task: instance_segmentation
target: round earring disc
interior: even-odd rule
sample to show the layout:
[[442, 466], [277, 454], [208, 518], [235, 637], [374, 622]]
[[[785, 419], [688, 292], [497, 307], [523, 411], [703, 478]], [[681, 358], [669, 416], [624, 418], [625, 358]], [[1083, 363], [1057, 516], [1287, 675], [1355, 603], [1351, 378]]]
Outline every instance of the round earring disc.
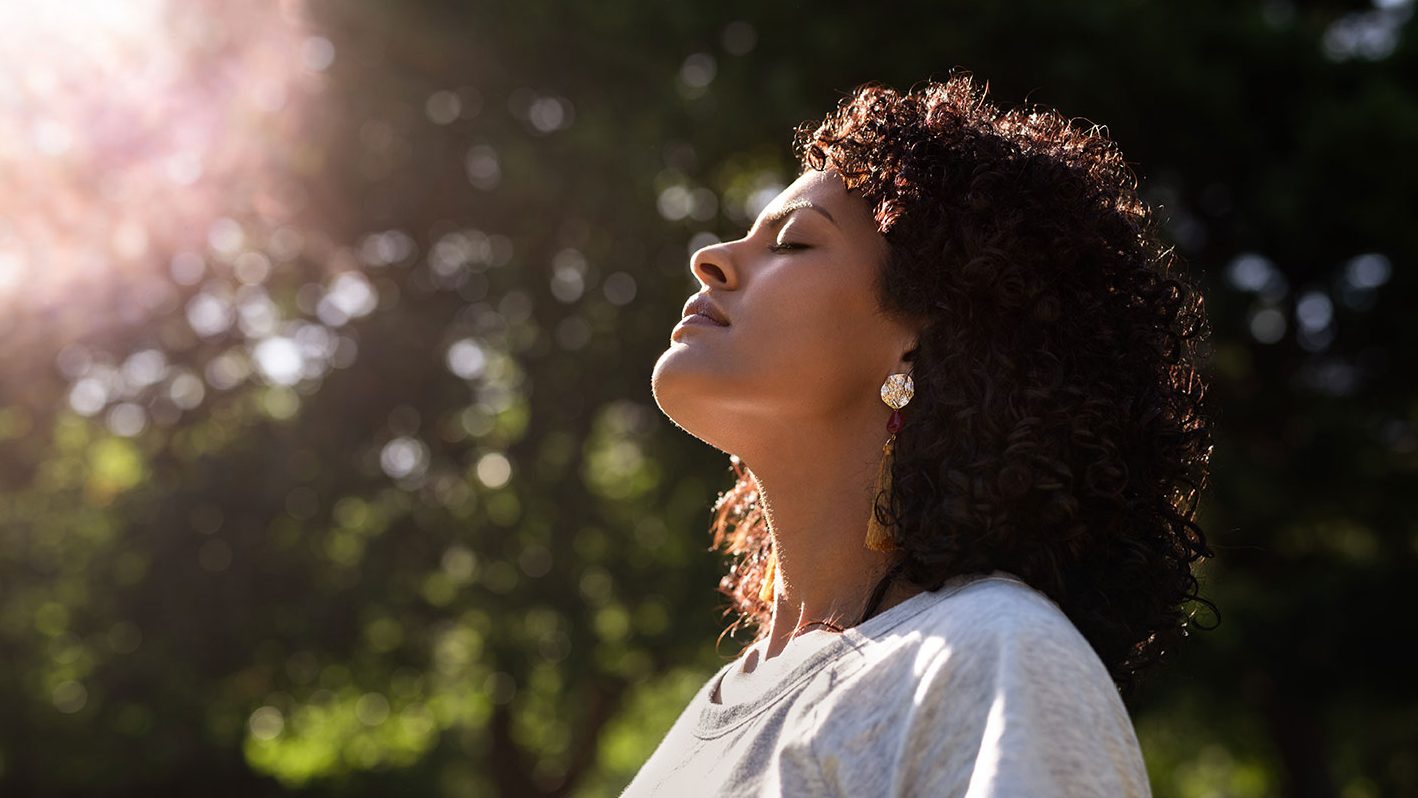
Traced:
[[881, 388], [881, 399], [889, 406], [898, 410], [903, 407], [913, 398], [914, 392], [913, 382], [908, 374], [891, 374]]

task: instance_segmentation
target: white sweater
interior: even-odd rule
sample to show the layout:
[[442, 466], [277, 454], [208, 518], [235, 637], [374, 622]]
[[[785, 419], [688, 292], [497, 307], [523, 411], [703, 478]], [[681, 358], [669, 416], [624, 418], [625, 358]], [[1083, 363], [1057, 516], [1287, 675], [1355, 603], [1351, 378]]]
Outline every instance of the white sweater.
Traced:
[[752, 684], [743, 698], [726, 705], [711, 700], [721, 679], [742, 668], [742, 657], [725, 665], [699, 691], [623, 793], [623, 797], [727, 795], [818, 796], [964, 796], [974, 798], [1013, 796], [1151, 796], [1143, 759], [1129, 716], [1102, 662], [1076, 628], [1052, 601], [1009, 573], [957, 577], [934, 592], [922, 592], [843, 633], [816, 633], [796, 638], [742, 681]]

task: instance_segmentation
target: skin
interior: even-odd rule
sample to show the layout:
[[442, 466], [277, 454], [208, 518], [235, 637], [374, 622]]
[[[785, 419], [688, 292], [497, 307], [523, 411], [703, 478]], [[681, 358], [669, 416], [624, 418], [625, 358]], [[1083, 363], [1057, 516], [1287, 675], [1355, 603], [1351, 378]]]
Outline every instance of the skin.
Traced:
[[[847, 190], [837, 172], [808, 170], [768, 204], [745, 237], [702, 248], [691, 259], [692, 274], [729, 319], [729, 327], [691, 326], [676, 329], [652, 374], [652, 390], [660, 410], [689, 434], [742, 460], [755, 479], [778, 559], [776, 595], [770, 634], [761, 646], [764, 660], [778, 655], [805, 621], [829, 619], [845, 627], [858, 621], [873, 586], [900, 554], [867, 549], [865, 537], [890, 412], [879, 391], [888, 374], [911, 371], [910, 354], [922, 327], [884, 313], [878, 306], [876, 284], [889, 252], [865, 201]], [[898, 582], [886, 593], [878, 613], [920, 591]], [[784, 209], [791, 212], [774, 225], [769, 220]], [[787, 243], [800, 247], [776, 251], [770, 247]]]

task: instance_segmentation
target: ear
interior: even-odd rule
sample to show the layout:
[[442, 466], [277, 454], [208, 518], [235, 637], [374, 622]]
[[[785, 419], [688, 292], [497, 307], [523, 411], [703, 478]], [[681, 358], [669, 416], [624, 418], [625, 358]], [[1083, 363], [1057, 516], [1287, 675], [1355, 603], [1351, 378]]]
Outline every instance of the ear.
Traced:
[[914, 367], [919, 351], [922, 327], [914, 327], [902, 340], [899, 345], [899, 349], [902, 353], [898, 363], [899, 371], [909, 373]]
[[925, 320], [899, 318], [895, 319], [894, 348], [898, 355], [898, 359], [893, 369], [893, 373], [911, 373], [919, 351], [919, 346], [926, 324]]
[[891, 369], [891, 373], [912, 374], [917, 350], [913, 347], [902, 353], [898, 360]]

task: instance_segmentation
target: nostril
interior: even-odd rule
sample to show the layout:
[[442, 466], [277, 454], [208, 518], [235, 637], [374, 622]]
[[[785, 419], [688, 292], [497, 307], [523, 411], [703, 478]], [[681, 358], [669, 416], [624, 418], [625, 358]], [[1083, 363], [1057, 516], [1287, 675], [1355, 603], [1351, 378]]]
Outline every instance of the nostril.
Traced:
[[718, 266], [706, 263], [701, 265], [701, 268], [712, 276], [717, 282], [727, 282], [725, 275]]

